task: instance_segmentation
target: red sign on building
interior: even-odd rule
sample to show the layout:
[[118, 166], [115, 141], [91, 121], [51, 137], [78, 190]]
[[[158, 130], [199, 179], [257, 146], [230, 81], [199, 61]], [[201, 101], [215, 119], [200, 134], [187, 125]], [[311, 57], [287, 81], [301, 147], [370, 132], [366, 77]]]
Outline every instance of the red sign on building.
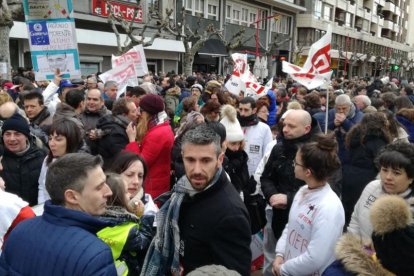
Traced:
[[[115, 16], [124, 18], [125, 20], [130, 21], [133, 19], [135, 10], [136, 9], [136, 5], [125, 3], [118, 2], [114, 1], [92, 0], [92, 14], [103, 17], [108, 17], [112, 9]], [[135, 18], [134, 22], [142, 22], [142, 17], [143, 15], [141, 7], [138, 7], [138, 12]]]

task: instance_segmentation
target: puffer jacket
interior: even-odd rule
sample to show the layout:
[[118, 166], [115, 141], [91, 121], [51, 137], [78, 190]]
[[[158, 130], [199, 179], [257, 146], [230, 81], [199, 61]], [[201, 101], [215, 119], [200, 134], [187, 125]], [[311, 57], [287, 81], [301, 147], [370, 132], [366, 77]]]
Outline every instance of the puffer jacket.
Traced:
[[40, 149], [32, 142], [27, 152], [20, 156], [13, 153], [4, 148], [4, 153], [2, 161], [3, 169], [0, 173], [0, 175], [4, 180], [6, 184], [6, 191], [18, 195], [24, 200], [28, 202], [31, 207], [37, 204], [38, 194], [38, 181], [43, 161], [47, 153], [47, 152]]
[[95, 154], [100, 154], [104, 161], [104, 169], [111, 167], [113, 159], [116, 155], [122, 151], [129, 142], [128, 137], [126, 133], [126, 129], [130, 121], [125, 116], [121, 115], [105, 115], [104, 117], [100, 118], [97, 124], [97, 128], [101, 130], [103, 134], [101, 138], [94, 141], [95, 146], [93, 147], [95, 150]]

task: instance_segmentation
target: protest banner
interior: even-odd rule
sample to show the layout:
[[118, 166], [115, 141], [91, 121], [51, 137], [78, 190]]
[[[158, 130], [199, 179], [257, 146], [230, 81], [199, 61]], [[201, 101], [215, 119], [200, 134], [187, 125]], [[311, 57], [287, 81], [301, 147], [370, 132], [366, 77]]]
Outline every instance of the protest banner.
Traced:
[[136, 45], [126, 53], [120, 56], [116, 56], [112, 55], [112, 68], [114, 68], [121, 65], [125, 63], [131, 62], [134, 64], [135, 68], [136, 76], [143, 76], [148, 73], [148, 69], [146, 60], [144, 50], [142, 45]]
[[72, 0], [23, 0], [23, 5], [29, 38], [33, 69], [35, 73], [35, 79], [39, 81], [44, 80], [53, 80], [56, 69], [60, 70], [63, 78], [79, 78], [81, 75], [75, 27], [73, 16], [73, 9]]
[[118, 86], [118, 90], [117, 97], [118, 99], [120, 95], [126, 91], [126, 87], [129, 86], [138, 86], [138, 80], [136, 76], [135, 68], [134, 64], [130, 61], [115, 67], [114, 68], [99, 75], [100, 78], [104, 83], [108, 81], [113, 81], [117, 82]]

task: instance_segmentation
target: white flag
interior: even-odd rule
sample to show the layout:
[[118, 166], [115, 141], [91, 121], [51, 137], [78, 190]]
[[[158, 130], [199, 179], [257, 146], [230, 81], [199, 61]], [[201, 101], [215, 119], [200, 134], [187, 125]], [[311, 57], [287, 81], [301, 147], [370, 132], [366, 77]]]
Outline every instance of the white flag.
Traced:
[[136, 76], [135, 68], [134, 64], [130, 61], [114, 68], [108, 71], [107, 71], [99, 76], [100, 78], [104, 83], [108, 81], [116, 81], [118, 85], [117, 99], [120, 95], [126, 91], [126, 87], [129, 86], [138, 86], [138, 80]]
[[145, 55], [144, 50], [142, 45], [136, 45], [126, 53], [120, 56], [116, 56], [112, 55], [112, 69], [130, 61], [134, 64], [135, 68], [136, 76], [143, 76], [148, 73], [148, 69]]
[[325, 82], [330, 80], [332, 73], [330, 66], [330, 50], [331, 46], [332, 28], [329, 24], [326, 34], [319, 40], [312, 45], [309, 51], [308, 57], [303, 67], [303, 68], [290, 63], [283, 60], [282, 67], [283, 65], [282, 71], [290, 75], [293, 79], [303, 85], [310, 90], [316, 88], [320, 86]]

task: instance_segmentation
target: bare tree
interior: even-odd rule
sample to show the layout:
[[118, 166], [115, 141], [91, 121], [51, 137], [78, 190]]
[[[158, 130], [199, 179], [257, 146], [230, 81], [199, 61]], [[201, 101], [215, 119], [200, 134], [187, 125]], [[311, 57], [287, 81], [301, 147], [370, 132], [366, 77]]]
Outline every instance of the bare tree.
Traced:
[[[149, 46], [152, 45], [155, 39], [162, 36], [162, 30], [165, 26], [164, 22], [167, 20], [159, 20], [159, 13], [152, 7], [149, 8], [148, 15], [149, 13], [148, 20], [143, 26], [138, 26], [135, 20], [138, 15], [140, 7], [140, 0], [136, 0], [136, 4], [134, 10], [134, 14], [130, 20], [126, 20], [124, 16], [120, 14], [116, 14], [114, 10], [110, 9], [110, 12], [108, 17], [108, 21], [116, 37], [117, 43], [118, 54], [120, 55], [126, 52], [132, 48], [137, 45]], [[155, 33], [151, 36], [150, 40], [145, 40], [145, 34], [148, 34], [149, 29], [155, 30]], [[123, 32], [126, 36], [125, 41], [121, 42], [121, 35]], [[105, 0], [106, 4], [110, 6], [110, 1]], [[167, 13], [166, 18], [171, 15]]]
[[267, 58], [267, 62], [268, 76], [266, 76], [268, 79], [272, 77], [272, 57], [276, 50], [281, 48], [282, 45], [287, 42], [291, 40], [291, 38], [284, 38], [279, 36], [279, 34], [276, 34], [273, 39], [273, 41], [267, 46], [269, 47], [263, 47], [263, 46], [259, 41], [259, 45], [264, 49], [265, 49], [265, 54]]
[[245, 43], [243, 40], [245, 29], [243, 28], [231, 36], [231, 38], [227, 41], [224, 36], [224, 31], [221, 29], [217, 29], [213, 24], [209, 24], [206, 28], [202, 28], [203, 17], [198, 16], [196, 25], [192, 26], [188, 25], [186, 19], [185, 9], [184, 6], [181, 10], [180, 20], [173, 24], [166, 24], [166, 31], [174, 35], [177, 39], [182, 41], [184, 45], [185, 51], [182, 66], [182, 71], [187, 76], [192, 74], [192, 69], [195, 55], [205, 44], [210, 39], [215, 38], [221, 41], [225, 46], [227, 51], [230, 51], [239, 47]]
[[7, 65], [7, 73], [3, 76], [7, 79], [11, 79], [10, 52], [9, 45], [10, 31], [14, 24], [13, 21], [14, 17], [23, 12], [21, 1], [13, 1], [1, 0], [0, 11], [0, 45], [1, 43], [0, 52], [0, 62], [5, 62]]

